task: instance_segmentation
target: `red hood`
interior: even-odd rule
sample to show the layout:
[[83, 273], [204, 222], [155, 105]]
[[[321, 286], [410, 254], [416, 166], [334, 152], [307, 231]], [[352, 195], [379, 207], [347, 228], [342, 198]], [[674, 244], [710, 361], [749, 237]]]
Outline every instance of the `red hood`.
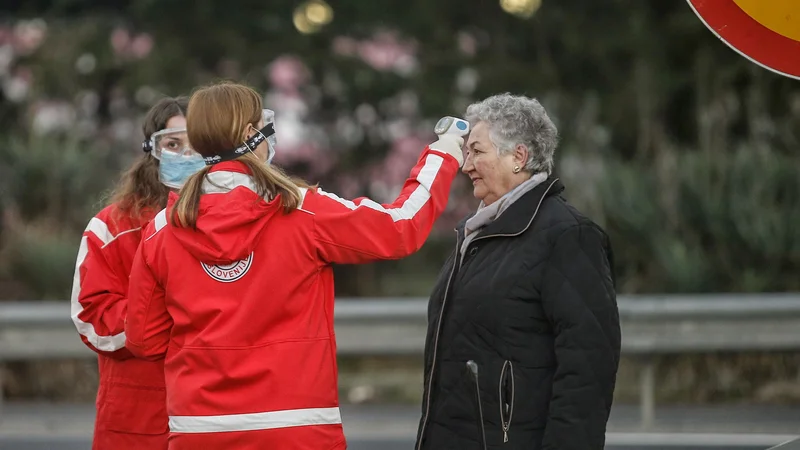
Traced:
[[[273, 216], [283, 212], [278, 199], [268, 202], [260, 198], [253, 190], [241, 182], [247, 180], [245, 166], [234, 162], [219, 163], [212, 170], [210, 176], [215, 176], [215, 184], [233, 190], [223, 193], [208, 193], [201, 196], [198, 219], [196, 229], [177, 227], [172, 228], [174, 235], [184, 248], [199, 260], [205, 263], [218, 265], [229, 264], [245, 258], [252, 253], [262, 231]], [[169, 209], [175, 200], [171, 198]]]

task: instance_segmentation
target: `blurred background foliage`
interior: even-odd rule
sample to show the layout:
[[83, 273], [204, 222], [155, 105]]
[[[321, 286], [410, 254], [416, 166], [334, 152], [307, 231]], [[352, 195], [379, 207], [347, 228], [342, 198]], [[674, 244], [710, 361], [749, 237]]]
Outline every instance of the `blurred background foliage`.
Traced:
[[[800, 203], [798, 145], [800, 138], [800, 84], [751, 65], [716, 39], [682, 2], [590, 0], [475, 2], [467, 7], [457, 0], [364, 2], [359, 0], [242, 2], [132, 0], [113, 2], [70, 0], [5, 1], [0, 8], [0, 286], [0, 297], [11, 299], [67, 298], [80, 233], [124, 168], [139, 155], [140, 121], [147, 108], [162, 95], [189, 94], [193, 87], [225, 78], [245, 81], [263, 92], [268, 105], [276, 110], [280, 153], [275, 162], [344, 196], [368, 195], [380, 200], [392, 200], [422, 146], [432, 140], [432, 125], [442, 114], [462, 115], [466, 104], [495, 93], [508, 91], [540, 98], [563, 134], [556, 169], [567, 185], [566, 197], [604, 226], [612, 236], [622, 293], [800, 290]], [[420, 253], [404, 261], [337, 268], [339, 295], [425, 295], [454, 241], [452, 226], [477, 205], [462, 179], [434, 236]]]
[[[462, 115], [467, 104], [506, 91], [538, 97], [558, 125], [562, 136], [556, 167], [567, 188], [564, 196], [607, 229], [613, 240], [620, 293], [800, 291], [800, 83], [758, 68], [728, 48], [700, 23], [685, 2], [656, 0], [501, 0], [464, 2], [453, 0], [354, 0], [190, 1], [8, 0], [0, 3], [0, 300], [68, 299], [81, 230], [103, 203], [122, 170], [140, 155], [141, 120], [148, 107], [163, 95], [190, 94], [193, 87], [225, 78], [245, 82], [264, 93], [267, 106], [275, 110], [279, 149], [276, 163], [345, 197], [366, 195], [381, 201], [392, 201], [423, 146], [433, 140], [432, 125], [442, 115]], [[704, 401], [746, 398], [757, 401], [799, 401], [800, 362], [796, 354], [681, 356], [659, 360], [659, 400]], [[405, 260], [336, 268], [339, 296], [426, 296], [454, 242], [453, 225], [477, 206], [465, 177], [460, 177], [433, 236], [419, 253]], [[9, 363], [4, 374], [8, 396], [92, 400], [96, 387], [95, 363]], [[342, 361], [341, 388], [349, 402], [385, 398], [419, 401], [420, 361]], [[636, 362], [623, 360], [616, 394], [623, 400], [635, 397]]]

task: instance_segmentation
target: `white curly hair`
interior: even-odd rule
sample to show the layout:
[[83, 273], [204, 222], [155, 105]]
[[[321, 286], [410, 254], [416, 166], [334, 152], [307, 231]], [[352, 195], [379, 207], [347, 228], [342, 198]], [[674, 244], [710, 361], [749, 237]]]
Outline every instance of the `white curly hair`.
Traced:
[[519, 144], [525, 145], [528, 150], [528, 159], [524, 167], [527, 172], [534, 173], [546, 172], [551, 175], [554, 165], [554, 155], [558, 142], [558, 130], [547, 114], [544, 108], [536, 99], [523, 96], [515, 96], [508, 93], [504, 93], [489, 97], [479, 102], [473, 103], [467, 107], [465, 118], [473, 128], [478, 122], [486, 122], [489, 128], [489, 137], [499, 154], [504, 154], [512, 151]]

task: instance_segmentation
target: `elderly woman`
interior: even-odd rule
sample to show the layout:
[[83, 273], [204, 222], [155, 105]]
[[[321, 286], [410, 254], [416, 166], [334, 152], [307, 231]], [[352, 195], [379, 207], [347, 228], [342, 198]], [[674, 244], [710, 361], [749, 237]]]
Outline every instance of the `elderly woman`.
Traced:
[[525, 449], [602, 450], [611, 406], [620, 352], [620, 330], [609, 239], [602, 229], [566, 202], [561, 195], [564, 187], [553, 174], [553, 158], [557, 143], [557, 129], [537, 100], [503, 93], [467, 107], [466, 119], [472, 124], [463, 171], [472, 180], [474, 197], [482, 201], [476, 213], [466, 218], [457, 228], [457, 245], [441, 273], [429, 301], [429, 324], [425, 349], [425, 387], [416, 450]]

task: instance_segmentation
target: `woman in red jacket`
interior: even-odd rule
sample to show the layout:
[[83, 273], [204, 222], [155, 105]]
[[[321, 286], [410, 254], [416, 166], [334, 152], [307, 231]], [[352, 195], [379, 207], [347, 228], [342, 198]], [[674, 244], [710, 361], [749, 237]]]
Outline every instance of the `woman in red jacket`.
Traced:
[[352, 201], [297, 183], [268, 162], [274, 152], [271, 138], [275, 130], [262, 113], [261, 96], [250, 88], [234, 84], [219, 84], [197, 90], [190, 100], [187, 127], [192, 147], [206, 158], [207, 167], [188, 179], [179, 197], [149, 224], [132, 268], [126, 329], [128, 347], [137, 356], [156, 361], [164, 359], [170, 432], [170, 449], [205, 449], [339, 450], [346, 448], [338, 405], [336, 353], [333, 324], [334, 294], [332, 263], [358, 263], [409, 256], [423, 245], [434, 223], [446, 206], [451, 183], [461, 165], [463, 137], [447, 134], [424, 149], [396, 201], [382, 205], [363, 197]]
[[202, 158], [188, 150], [188, 141], [185, 129], [188, 98], [166, 98], [154, 105], [144, 119], [145, 153], [123, 176], [111, 199], [110, 204], [90, 220], [80, 243], [71, 301], [71, 316], [83, 342], [98, 355], [100, 382], [96, 400], [96, 417], [93, 444], [93, 450], [158, 450], [167, 448], [168, 426], [162, 361], [145, 361], [134, 358], [125, 346], [124, 322], [127, 308], [128, 279], [133, 258], [141, 239], [142, 228], [157, 212], [165, 207], [171, 188], [178, 188], [185, 177], [203, 166]]

